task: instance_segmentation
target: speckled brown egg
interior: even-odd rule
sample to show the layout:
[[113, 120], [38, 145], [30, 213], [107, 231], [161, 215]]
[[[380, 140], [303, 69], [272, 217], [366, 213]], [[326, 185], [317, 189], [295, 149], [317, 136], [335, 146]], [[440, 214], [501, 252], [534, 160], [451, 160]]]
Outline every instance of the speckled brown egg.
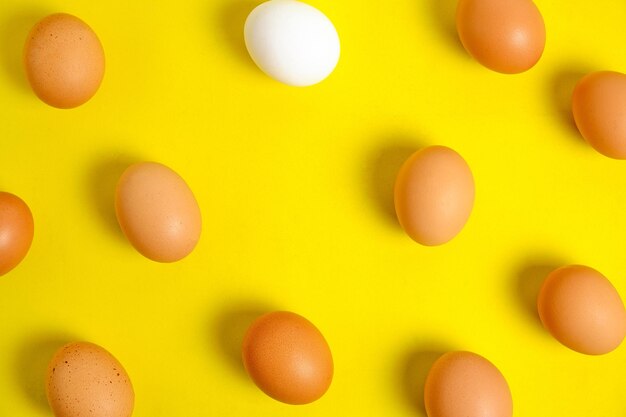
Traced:
[[56, 417], [130, 417], [132, 413], [134, 404], [134, 391], [127, 373], [119, 362], [111, 354], [101, 347], [87, 342], [75, 342], [63, 346], [54, 356], [48, 365], [46, 389], [48, 401], [53, 412]]
[[320, 331], [309, 321], [303, 317], [292, 312], [278, 311], [263, 315], [252, 324], [245, 335], [242, 350], [244, 367], [257, 386], [269, 396], [279, 401], [290, 404], [307, 404], [319, 399], [329, 388], [333, 375], [333, 360], [329, 346]]
[[59, 108], [71, 108], [76, 107], [86, 102], [96, 93], [104, 77], [105, 60], [103, 48], [98, 38], [94, 32], [85, 22], [74, 16], [63, 13], [58, 13], [46, 17], [35, 25], [28, 36], [24, 53], [24, 62], [28, 80], [33, 90], [40, 99], [51, 106]]
[[199, 206], [191, 190], [183, 179], [176, 172], [164, 165], [153, 162], [141, 162], [128, 167], [118, 182], [115, 199], [115, 207], [118, 221], [123, 232], [134, 247], [142, 254], [148, 258], [158, 262], [174, 262], [186, 257], [195, 247], [200, 237], [202, 222]]
[[581, 265], [571, 265], [556, 269], [548, 275], [541, 288], [538, 299], [538, 311], [542, 322], [554, 337], [564, 345], [578, 352], [593, 355], [605, 354], [617, 348], [622, 342], [626, 335], [626, 311], [623, 303], [617, 291], [610, 281], [599, 272], [592, 268]]
[[24, 201], [15, 195], [5, 192], [0, 192], [0, 275], [5, 274], [13, 269], [21, 262], [28, 252], [33, 239], [34, 229], [34, 224], [32, 215], [30, 209]]
[[511, 417], [513, 413], [512, 398], [509, 387], [503, 375], [491, 362], [479, 355], [471, 352], [458, 351], [445, 353], [434, 363], [429, 372], [425, 383], [424, 396], [425, 406], [428, 417]]

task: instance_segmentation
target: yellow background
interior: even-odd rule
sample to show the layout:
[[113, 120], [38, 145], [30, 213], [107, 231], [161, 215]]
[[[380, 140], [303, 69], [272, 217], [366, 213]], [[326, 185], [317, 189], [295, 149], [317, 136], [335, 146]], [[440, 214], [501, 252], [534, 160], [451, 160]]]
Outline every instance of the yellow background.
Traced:
[[[544, 16], [548, 43], [538, 66], [521, 75], [502, 75], [487, 70], [468, 57], [455, 35], [453, 0], [334, 1], [309, 0], [334, 22], [342, 41], [342, 55], [336, 71], [323, 83], [309, 88], [292, 88], [271, 80], [254, 66], [243, 45], [242, 30], [246, 15], [259, 1], [219, 0], [143, 1], [1, 0], [0, 11], [0, 189], [20, 195], [35, 215], [35, 238], [29, 254], [17, 268], [0, 279], [0, 416], [50, 416], [43, 390], [44, 368], [53, 351], [66, 341], [88, 340], [107, 348], [125, 365], [136, 391], [135, 416], [424, 416], [421, 393], [425, 374], [436, 353], [452, 349], [472, 350], [490, 359], [505, 375], [512, 391], [516, 416], [625, 416], [626, 345], [602, 357], [583, 356], [558, 344], [540, 325], [533, 306], [538, 283], [552, 267], [581, 262], [602, 271], [625, 296], [626, 162], [608, 159], [591, 149], [576, 131], [567, 107], [573, 81], [588, 71], [606, 69], [625, 72], [624, 35], [626, 4], [612, 0], [535, 1]], [[200, 243], [189, 257], [175, 264], [157, 264], [142, 257], [126, 242], [117, 225], [112, 205], [115, 181], [126, 166], [139, 160], [154, 160], [172, 167], [189, 183], [201, 207], [204, 225]], [[335, 378], [325, 397], [309, 406], [288, 406], [266, 397], [247, 377], [239, 359], [239, 341], [252, 316], [273, 309], [292, 310], [310, 319], [326, 336], [335, 359]], [[422, 146], [449, 145], [465, 157], [474, 172], [477, 194], [473, 215], [460, 235], [444, 246], [429, 248], [414, 243], [402, 232], [393, 214], [392, 190], [395, 173], [406, 156]], [[84, 19], [102, 40], [107, 60], [105, 79], [94, 99], [78, 109], [61, 111], [44, 105], [29, 89], [21, 65], [21, 51], [29, 28], [43, 16], [62, 10]]]

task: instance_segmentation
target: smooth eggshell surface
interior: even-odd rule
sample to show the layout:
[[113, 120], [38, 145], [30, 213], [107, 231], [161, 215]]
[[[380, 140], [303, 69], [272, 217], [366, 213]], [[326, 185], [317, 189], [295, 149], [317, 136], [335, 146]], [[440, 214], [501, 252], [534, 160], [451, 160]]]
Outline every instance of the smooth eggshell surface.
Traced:
[[546, 34], [544, 22], [541, 14], [535, 4], [530, 0], [459, 0], [457, 8], [456, 23], [459, 36], [464, 47], [476, 60], [489, 69], [503, 73], [518, 73], [528, 70], [536, 64], [542, 55], [545, 46]]
[[605, 354], [615, 349], [620, 345], [626, 334], [626, 311], [623, 303], [617, 291], [607, 278], [597, 271], [589, 267], [580, 265], [562, 267], [550, 273], [543, 284], [538, 297], [538, 311], [542, 322], [554, 337], [564, 345], [578, 352], [592, 355]]
[[76, 342], [64, 346], [56, 353], [48, 365], [46, 390], [48, 401], [53, 412], [56, 417], [130, 417], [132, 413], [134, 404], [134, 391], [127, 373], [119, 362], [106, 350], [94, 344], [85, 342]]
[[320, 331], [308, 320], [294, 313], [281, 311], [269, 313], [258, 318], [249, 328], [244, 338], [242, 349], [243, 362], [246, 370], [256, 385], [270, 397], [288, 404], [305, 404], [316, 400], [322, 396], [330, 386], [333, 375], [333, 360], [329, 346]]
[[442, 244], [449, 241], [459, 233], [467, 222], [472, 211], [475, 191], [473, 177], [469, 167], [463, 158], [452, 149], [441, 146], [432, 146], [420, 150], [413, 154], [402, 166], [396, 180], [394, 194], [395, 208], [399, 222], [409, 236], [419, 243], [430, 246]]
[[589, 73], [577, 83], [572, 96], [572, 105], [573, 115], [577, 126], [582, 135], [589, 144], [599, 152], [609, 157], [617, 159], [626, 159], [626, 75], [621, 73], [608, 71]]
[[34, 224], [31, 212], [25, 202], [15, 195], [5, 192], [0, 192], [0, 275], [5, 274], [17, 266], [27, 254], [32, 243], [34, 232]]
[[161, 164], [153, 162], [141, 162], [128, 167], [118, 182], [115, 199], [116, 214], [122, 230], [133, 246], [142, 254], [148, 258], [160, 262], [173, 262], [184, 258], [195, 248], [200, 236], [202, 225], [200, 209], [192, 192], [186, 183], [176, 172]]
[[449, 352], [440, 357], [432, 366], [426, 379], [424, 393], [424, 403], [428, 417], [512, 417], [513, 411], [512, 396], [508, 385], [504, 377], [496, 367], [489, 361], [476, 353], [462, 352]]
[[96, 93], [103, 79], [105, 64], [104, 52], [101, 43], [91, 28], [81, 20], [74, 16], [67, 14], [60, 13], [48, 16], [35, 25], [29, 35], [25, 46], [24, 61], [28, 80], [33, 90], [40, 99], [49, 105], [59, 108], [71, 108], [76, 107], [86, 102]]
[[256, 7], [247, 18], [244, 29], [245, 42], [250, 55], [259, 68], [271, 77], [286, 84], [296, 86], [306, 86], [318, 83], [327, 77], [334, 69], [339, 59], [340, 51], [339, 37], [331, 21], [321, 12], [308, 4], [293, 0], [270, 0]]

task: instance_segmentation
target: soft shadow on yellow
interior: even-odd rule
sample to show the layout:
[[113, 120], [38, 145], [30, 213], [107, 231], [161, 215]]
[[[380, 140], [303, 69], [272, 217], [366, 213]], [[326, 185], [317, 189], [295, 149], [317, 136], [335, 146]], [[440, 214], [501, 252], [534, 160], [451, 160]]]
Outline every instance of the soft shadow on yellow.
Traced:
[[224, 39], [229, 45], [231, 50], [244, 62], [251, 66], [257, 68], [249, 55], [245, 45], [244, 34], [244, 27], [246, 19], [252, 10], [263, 1], [239, 0], [234, 0], [224, 5], [219, 14], [219, 26]]
[[264, 314], [276, 310], [264, 304], [256, 302], [241, 302], [235, 303], [221, 311], [217, 316], [217, 320], [212, 319], [211, 324], [211, 336], [215, 339], [222, 354], [240, 374], [245, 375], [245, 371], [242, 360], [242, 354], [241, 350], [244, 336], [250, 325], [259, 317]]
[[456, 27], [456, 11], [458, 0], [429, 0], [432, 14], [432, 21], [438, 26], [438, 30], [450, 45], [459, 51], [464, 53], [464, 49], [458, 35]]
[[102, 220], [107, 229], [120, 238], [124, 238], [118, 223], [115, 211], [115, 193], [118, 180], [127, 167], [140, 160], [129, 156], [120, 156], [113, 158], [102, 157], [95, 162], [91, 170], [87, 176], [88, 180], [86, 187], [87, 197], [95, 211]]
[[441, 356], [452, 349], [444, 346], [432, 343], [417, 346], [405, 354], [402, 364], [402, 369], [401, 380], [404, 397], [411, 407], [416, 411], [416, 415], [427, 417], [424, 402], [424, 390], [426, 379], [431, 368], [435, 361]]
[[548, 274], [559, 267], [566, 264], [553, 259], [539, 259], [525, 262], [521, 266], [518, 271], [513, 289], [514, 295], [520, 307], [539, 325], [541, 325], [537, 308], [537, 298], [543, 283]]
[[376, 150], [372, 153], [367, 165], [367, 170], [369, 190], [369, 195], [374, 207], [377, 207], [382, 217], [395, 227], [400, 227], [396, 216], [394, 201], [394, 187], [397, 175], [404, 162], [415, 152], [422, 147], [409, 139], [395, 139], [388, 141], [388, 145]]
[[24, 394], [33, 404], [46, 410], [50, 410], [48, 404], [45, 391], [45, 381], [48, 364], [56, 351], [66, 344], [76, 340], [68, 335], [60, 334], [51, 334], [32, 338], [26, 341], [19, 350], [15, 359], [15, 366], [14, 371], [16, 383], [18, 384]]
[[0, 55], [2, 70], [6, 73], [17, 89], [33, 94], [28, 84], [23, 63], [23, 51], [29, 33], [32, 28], [37, 22], [49, 13], [39, 10], [24, 10], [1, 22], [0, 23]]
[[586, 143], [578, 130], [573, 117], [572, 108], [572, 94], [575, 86], [580, 79], [590, 71], [582, 69], [578, 66], [572, 65], [554, 73], [551, 79], [551, 92], [552, 104], [555, 112], [574, 140], [578, 140], [582, 143]]

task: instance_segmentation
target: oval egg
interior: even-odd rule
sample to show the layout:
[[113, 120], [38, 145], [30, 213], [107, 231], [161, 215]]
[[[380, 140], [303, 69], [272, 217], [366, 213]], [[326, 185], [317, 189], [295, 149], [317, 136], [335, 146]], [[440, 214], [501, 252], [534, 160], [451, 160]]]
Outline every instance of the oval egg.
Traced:
[[460, 232], [468, 220], [472, 210], [475, 191], [473, 177], [469, 167], [463, 158], [452, 149], [441, 146], [432, 146], [417, 151], [404, 163], [396, 179], [394, 197], [395, 208], [399, 222], [409, 236], [419, 243], [430, 246], [442, 244], [449, 241]]
[[25, 67], [28, 80], [33, 90], [40, 99], [51, 106], [59, 108], [71, 108], [76, 107], [86, 102], [96, 93], [103, 79], [105, 63], [103, 48], [97, 36], [89, 26], [77, 17], [68, 14], [61, 13], [48, 16], [35, 25], [29, 35], [25, 46], [24, 59]]
[[161, 164], [153, 162], [142, 162], [130, 166], [122, 175], [117, 185], [115, 200], [115, 207], [118, 221], [123, 232], [134, 247], [147, 258], [160, 262], [173, 262], [181, 259], [191, 253], [199, 240], [202, 224], [200, 209], [192, 192], [186, 183], [176, 172]]
[[592, 72], [583, 78], [577, 83], [572, 96], [572, 109], [575, 122], [584, 139], [595, 149], [606, 156], [617, 159], [626, 159], [626, 75], [621, 73], [609, 71]]
[[626, 334], [626, 311], [623, 303], [617, 291], [607, 278], [592, 268], [580, 265], [573, 265], [559, 268], [549, 274], [541, 287], [537, 303], [539, 315], [543, 324], [556, 339], [564, 345], [578, 352], [591, 355], [605, 354], [617, 348], [623, 340]]
[[546, 35], [544, 21], [536, 5], [530, 0], [459, 0], [457, 7], [456, 22], [458, 34], [464, 47], [476, 60], [489, 69], [503, 73], [518, 73], [528, 70], [536, 64], [542, 55], [545, 45]]
[[109, 352], [97, 345], [85, 342], [76, 342], [64, 346], [55, 354], [48, 366], [46, 381], [46, 392], [49, 404], [56, 417], [131, 417], [134, 405], [134, 392], [129, 378], [123, 367]]
[[333, 362], [330, 349], [322, 334], [313, 324], [303, 317], [291, 312], [280, 311], [266, 314], [257, 319], [249, 328], [244, 338], [242, 349], [243, 362], [246, 370], [257, 386], [269, 396], [279, 401], [290, 404], [305, 404], [315, 401], [325, 393], [331, 384], [333, 373]]
[[5, 192], [0, 192], [0, 275], [3, 275], [15, 268], [23, 259], [29, 251], [33, 239], [34, 231], [34, 224], [31, 212], [25, 202], [15, 195]]
[[427, 376], [424, 391], [424, 403], [428, 417], [511, 417], [513, 413], [512, 398], [509, 387], [504, 377], [500, 372], [490, 361], [475, 353], [459, 351], [460, 352], [449, 352], [441, 356], [432, 366]]
[[296, 0], [271, 0], [257, 6], [250, 14], [245, 22], [244, 33], [245, 43], [251, 57], [261, 70], [271, 77], [285, 84], [296, 86], [309, 86], [320, 82], [332, 73], [339, 59], [340, 51], [339, 37], [331, 21], [321, 12], [312, 6]]

